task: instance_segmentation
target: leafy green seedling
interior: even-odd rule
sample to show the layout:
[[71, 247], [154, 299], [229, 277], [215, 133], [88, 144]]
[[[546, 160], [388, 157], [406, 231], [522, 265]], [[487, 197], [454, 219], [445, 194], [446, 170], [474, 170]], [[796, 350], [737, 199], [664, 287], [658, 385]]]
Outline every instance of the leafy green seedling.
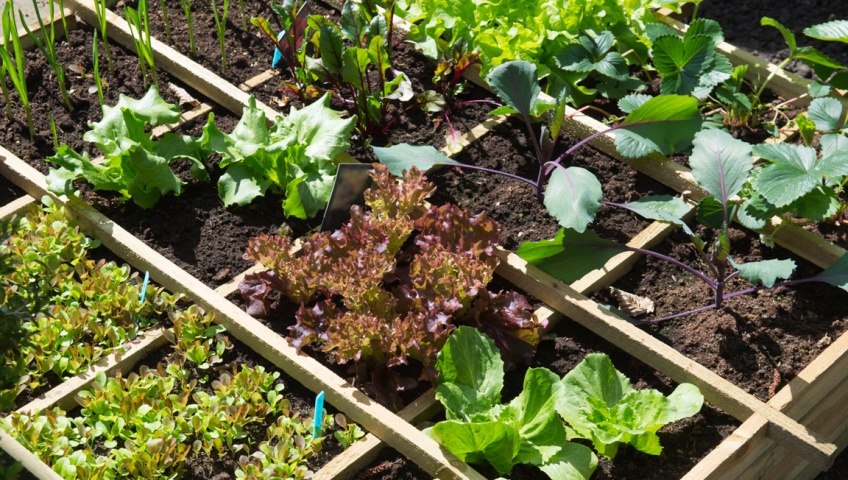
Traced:
[[348, 421], [344, 414], [339, 413], [334, 416], [335, 424], [341, 429], [334, 432], [334, 436], [341, 445], [343, 449], [347, 449], [354, 443], [361, 438], [365, 436], [365, 432], [356, 424]]
[[[631, 210], [647, 218], [679, 225], [690, 237], [697, 253], [707, 268], [701, 271], [673, 258], [645, 249], [631, 247], [601, 239], [592, 233], [572, 228], [562, 229], [555, 239], [522, 244], [517, 253], [550, 274], [566, 282], [572, 281], [620, 251], [632, 251], [667, 261], [685, 270], [713, 289], [713, 302], [707, 306], [646, 321], [652, 323], [680, 317], [701, 311], [721, 308], [723, 302], [733, 297], [779, 286], [787, 286], [814, 281], [827, 283], [848, 291], [848, 254], [820, 274], [810, 278], [780, 281], [790, 277], [795, 268], [793, 260], [767, 260], [739, 264], [732, 258], [728, 224], [736, 216], [744, 223], [761, 217], [754, 200], [740, 207], [734, 199], [744, 188], [753, 167], [752, 146], [718, 129], [705, 129], [696, 135], [690, 161], [692, 173], [696, 180], [711, 196], [701, 201], [698, 207], [698, 220], [715, 231], [715, 237], [707, 242], [694, 233], [680, 218], [688, 209], [680, 198], [645, 200], [622, 204], [609, 204]], [[830, 169], [833, 162], [826, 161], [803, 174], [807, 160], [791, 153], [796, 151], [793, 146], [785, 145], [773, 148], [762, 146], [754, 147], [763, 153], [780, 154], [786, 164], [777, 167], [776, 171], [799, 172], [793, 183], [803, 183], [821, 173], [815, 168]], [[591, 220], [598, 204], [564, 204], [569, 215]], [[744, 278], [756, 286], [731, 292], [726, 291], [730, 281], [738, 276]], [[794, 195], [797, 190], [784, 185], [782, 195]], [[588, 187], [574, 183], [568, 187], [580, 190]], [[760, 176], [772, 174], [764, 168]], [[588, 260], [590, 253], [595, 263]]]
[[[507, 105], [491, 113], [518, 113], [525, 123], [539, 164], [538, 174], [535, 180], [499, 171], [463, 164], [453, 161], [431, 147], [402, 144], [386, 148], [374, 147], [375, 155], [397, 175], [414, 165], [423, 169], [442, 164], [499, 174], [530, 184], [535, 189], [537, 198], [559, 222], [564, 227], [584, 231], [590, 219], [599, 210], [602, 193], [600, 184], [590, 172], [580, 167], [563, 167], [562, 162], [576, 150], [600, 136], [617, 131], [616, 145], [623, 154], [629, 157], [642, 157], [658, 151], [667, 154], [687, 148], [696, 131], [700, 130], [701, 120], [696, 99], [690, 96], [664, 95], [653, 98], [642, 95], [637, 103], [630, 100], [632, 108], [629, 115], [619, 125], [593, 135], [577, 143], [554, 159], [554, 148], [561, 134], [564, 120], [565, 102], [563, 97], [554, 104], [539, 102], [538, 97], [542, 90], [536, 79], [537, 73], [534, 65], [524, 61], [506, 62], [493, 69], [487, 78], [495, 91]], [[543, 114], [553, 109], [553, 116], [549, 125], [543, 126], [538, 136], [533, 126], [533, 118]], [[583, 205], [585, 209], [573, 210], [571, 205]]]
[[143, 99], [135, 100], [122, 95], [114, 107], [103, 105], [103, 120], [91, 125], [91, 130], [85, 133], [84, 140], [94, 143], [103, 153], [106, 161], [102, 164], [95, 164], [89, 158], [87, 153], [79, 154], [63, 143], [54, 156], [46, 158], [48, 162], [56, 163], [60, 168], [52, 168], [47, 177], [48, 188], [56, 194], [72, 194], [74, 190], [73, 181], [83, 177], [97, 190], [115, 191], [143, 208], [150, 208], [167, 192], [181, 193], [183, 182], [171, 171], [170, 164], [180, 158], [192, 161], [191, 176], [202, 181], [208, 181], [208, 174], [200, 160], [202, 152], [198, 141], [191, 137], [178, 135], [168, 132], [157, 141], [152, 139], [147, 127], [176, 122], [180, 117], [179, 107], [166, 103], [159, 95], [158, 88], [152, 85]]
[[[319, 15], [309, 15], [305, 5], [298, 0], [287, 0], [273, 8], [280, 18], [283, 28], [278, 37], [264, 18], [255, 18], [251, 20], [275, 46], [293, 79], [284, 83], [285, 89], [305, 100], [317, 99], [324, 91], [322, 84], [330, 84], [333, 95], [341, 99], [345, 109], [357, 119], [357, 132], [364, 138], [370, 138], [383, 134], [391, 124], [386, 117], [391, 100], [405, 102], [413, 97], [411, 84], [404, 74], [393, 68], [390, 61], [392, 47], [394, 6], [392, 1], [383, 13], [373, 14], [356, 2], [347, 2], [342, 9], [340, 24], [336, 25]], [[306, 47], [311, 43], [318, 46], [311, 55]]]
[[489, 463], [502, 475], [508, 475], [516, 464], [537, 465], [547, 476], [555, 480], [588, 479], [597, 466], [597, 459], [587, 446], [566, 441], [567, 433], [557, 409], [566, 399], [567, 388], [556, 374], [545, 368], [531, 368], [526, 373], [523, 391], [508, 404], [501, 404], [504, 364], [492, 340], [474, 328], [463, 326], [454, 331], [439, 354], [436, 368], [442, 375], [437, 378], [436, 397], [444, 406], [447, 419], [424, 431], [461, 460], [470, 463]]
[[329, 199], [335, 177], [336, 167], [333, 161], [336, 155], [346, 149], [356, 119], [343, 119], [329, 107], [330, 97], [326, 94], [322, 99], [300, 110], [293, 109], [288, 116], [278, 118], [274, 126], [269, 129], [264, 111], [256, 106], [255, 99], [251, 96], [240, 121], [230, 135], [217, 130], [211, 113], [200, 141], [201, 147], [222, 154], [220, 166], [225, 171], [218, 181], [218, 193], [225, 205], [246, 205], [269, 190], [286, 195], [283, 206], [285, 215], [308, 219], [324, 209]]
[[601, 354], [590, 354], [563, 378], [564, 394], [558, 400], [556, 408], [565, 421], [569, 439], [583, 438], [590, 441], [600, 454], [610, 459], [616, 455], [620, 446], [629, 444], [641, 452], [659, 456], [663, 451], [656, 433], [662, 426], [696, 414], [701, 410], [704, 399], [698, 388], [691, 384], [680, 384], [668, 397], [653, 389], [634, 390], [629, 379], [615, 369], [608, 356]]

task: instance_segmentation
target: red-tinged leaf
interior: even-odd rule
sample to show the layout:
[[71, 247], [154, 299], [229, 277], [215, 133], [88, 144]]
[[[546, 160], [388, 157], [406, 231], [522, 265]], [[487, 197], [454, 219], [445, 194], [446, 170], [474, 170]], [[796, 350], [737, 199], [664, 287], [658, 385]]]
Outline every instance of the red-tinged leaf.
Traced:
[[499, 349], [506, 368], [512, 368], [516, 363], [530, 364], [540, 339], [540, 331], [545, 325], [538, 322], [528, 301], [523, 295], [512, 291], [495, 294], [487, 291], [474, 302], [471, 314], [475, 326], [494, 340]]

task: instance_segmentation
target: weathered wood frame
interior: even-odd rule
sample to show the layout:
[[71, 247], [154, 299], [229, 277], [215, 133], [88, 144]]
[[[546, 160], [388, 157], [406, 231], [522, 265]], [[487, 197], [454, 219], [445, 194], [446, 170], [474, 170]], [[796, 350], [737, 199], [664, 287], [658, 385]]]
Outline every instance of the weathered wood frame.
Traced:
[[[554, 321], [565, 314], [676, 381], [696, 383], [711, 402], [745, 423], [686, 475], [686, 479], [754, 477], [809, 478], [828, 466], [836, 454], [848, 443], [848, 411], [840, 407], [847, 399], [848, 334], [839, 338], [767, 403], [763, 403], [635, 327], [619, 320], [582, 295], [612, 283], [631, 268], [639, 255], [620, 253], [601, 268], [568, 286], [554, 280], [509, 252], [499, 251], [502, 261], [498, 273], [548, 304], [536, 314]], [[407, 422], [430, 416], [439, 409], [431, 391], [398, 415], [385, 411], [309, 357], [295, 354], [285, 341], [223, 299], [224, 291], [215, 292], [194, 279], [87, 205], [70, 198], [66, 207], [88, 232], [138, 268], [149, 270], [156, 281], [172, 290], [182, 292], [208, 310], [236, 336], [298, 380], [314, 390], [326, 390], [328, 401], [371, 432], [363, 441], [316, 474], [318, 478], [347, 478], [377, 453], [383, 442], [394, 447], [433, 475], [448, 478], [482, 478], [474, 470], [443, 451]], [[248, 99], [245, 90], [275, 76], [269, 72], [238, 89], [159, 41], [154, 39], [157, 65], [238, 115]], [[592, 142], [593, 147], [625, 162], [677, 191], [689, 190], [695, 201], [705, 195], [686, 168], [660, 155], [638, 160], [621, 160], [613, 145], [613, 135], [604, 135]], [[779, 228], [774, 241], [820, 267], [827, 267], [846, 252], [842, 249], [793, 225]], [[35, 198], [47, 194], [43, 177], [4, 149], [0, 149], [0, 171]], [[674, 228], [655, 222], [629, 242], [631, 246], [648, 247], [661, 242]], [[570, 133], [583, 137], [604, 129], [603, 125], [577, 112], [565, 125]], [[0, 447], [26, 462], [26, 467], [40, 478], [54, 478], [15, 446], [14, 440], [0, 434]], [[795, 77], [777, 74], [772, 88], [788, 96], [797, 96], [807, 90]], [[109, 36], [132, 50], [133, 44], [122, 18], [109, 16]], [[66, 0], [66, 6], [87, 22], [95, 23], [91, 0]], [[736, 63], [751, 63], [750, 55], [724, 43], [719, 48]], [[485, 135], [499, 119], [481, 124], [466, 136], [466, 143]], [[0, 213], [16, 210], [28, 201], [22, 198], [3, 208]], [[758, 75], [764, 75], [775, 67], [762, 61]], [[125, 368], [116, 359], [97, 368]], [[259, 104], [272, 120], [278, 114], [268, 106]], [[774, 232], [780, 221], [774, 218], [766, 231]], [[73, 384], [57, 387], [67, 394]]]

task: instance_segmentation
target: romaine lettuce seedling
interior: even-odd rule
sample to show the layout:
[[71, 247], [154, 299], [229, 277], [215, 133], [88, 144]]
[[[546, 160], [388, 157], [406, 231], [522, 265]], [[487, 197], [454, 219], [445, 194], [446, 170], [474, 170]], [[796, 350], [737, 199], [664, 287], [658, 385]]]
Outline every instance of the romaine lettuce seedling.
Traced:
[[447, 419], [424, 431], [461, 460], [470, 463], [489, 463], [502, 475], [508, 475], [516, 464], [536, 465], [553, 480], [588, 479], [597, 466], [597, 458], [586, 445], [567, 441], [567, 433], [556, 407], [564, 400], [566, 387], [558, 376], [546, 368], [531, 368], [526, 373], [523, 392], [508, 404], [501, 404], [501, 392], [503, 388], [504, 365], [500, 355], [492, 340], [472, 327], [462, 326], [453, 332], [438, 355], [436, 368], [441, 374], [436, 381], [436, 397], [444, 406]]

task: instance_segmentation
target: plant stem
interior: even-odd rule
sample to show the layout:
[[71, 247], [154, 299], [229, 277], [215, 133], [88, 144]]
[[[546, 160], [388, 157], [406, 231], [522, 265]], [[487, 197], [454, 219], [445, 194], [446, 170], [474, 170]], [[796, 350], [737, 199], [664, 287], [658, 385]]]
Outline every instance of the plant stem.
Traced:
[[106, 0], [94, 0], [95, 10], [96, 13], [102, 40], [104, 44], [104, 50], [106, 54], [108, 63], [109, 74], [114, 76], [115, 72], [106, 30], [107, 20], [107, 12], [108, 10], [105, 3]]
[[225, 32], [227, 13], [228, 15], [229, 0], [223, 0], [221, 16], [219, 14], [217, 4], [217, 0], [211, 0], [212, 10], [216, 27], [220, 50], [221, 58], [222, 71], [226, 72], [227, 67], [225, 45]]
[[244, 31], [247, 31], [248, 27], [248, 25], [245, 7], [244, 2], [244, 0], [239, 0], [239, 6], [242, 22], [242, 26]]
[[166, 0], [160, 0], [160, 6], [162, 13], [163, 20], [165, 27], [166, 34], [169, 40], [169, 41], [173, 41], [172, 34], [169, 24], [168, 13], [167, 11]]
[[36, 0], [33, 0], [33, 5], [40, 30], [44, 37], [44, 43], [31, 31], [24, 18], [23, 12], [19, 11], [19, 16], [24, 27], [28, 35], [43, 54], [55, 73], [64, 102], [68, 110], [73, 110], [68, 91], [66, 87], [66, 78], [64, 65], [59, 62], [55, 47], [55, 22], [51, 22], [54, 15], [54, 4], [51, 0], [49, 4], [49, 14], [51, 21], [48, 29], [45, 25], [41, 17]]
[[195, 39], [194, 39], [192, 19], [191, 10], [190, 0], [179, 0], [184, 12], [187, 24], [188, 31], [190, 44], [190, 51], [192, 54], [196, 52]]
[[93, 73], [94, 79], [97, 89], [99, 101], [101, 108], [104, 102], [104, 96], [102, 84], [102, 80], [100, 76], [99, 69], [99, 53], [97, 36], [97, 32], [95, 30], [93, 38], [93, 55], [92, 59], [93, 67]]

